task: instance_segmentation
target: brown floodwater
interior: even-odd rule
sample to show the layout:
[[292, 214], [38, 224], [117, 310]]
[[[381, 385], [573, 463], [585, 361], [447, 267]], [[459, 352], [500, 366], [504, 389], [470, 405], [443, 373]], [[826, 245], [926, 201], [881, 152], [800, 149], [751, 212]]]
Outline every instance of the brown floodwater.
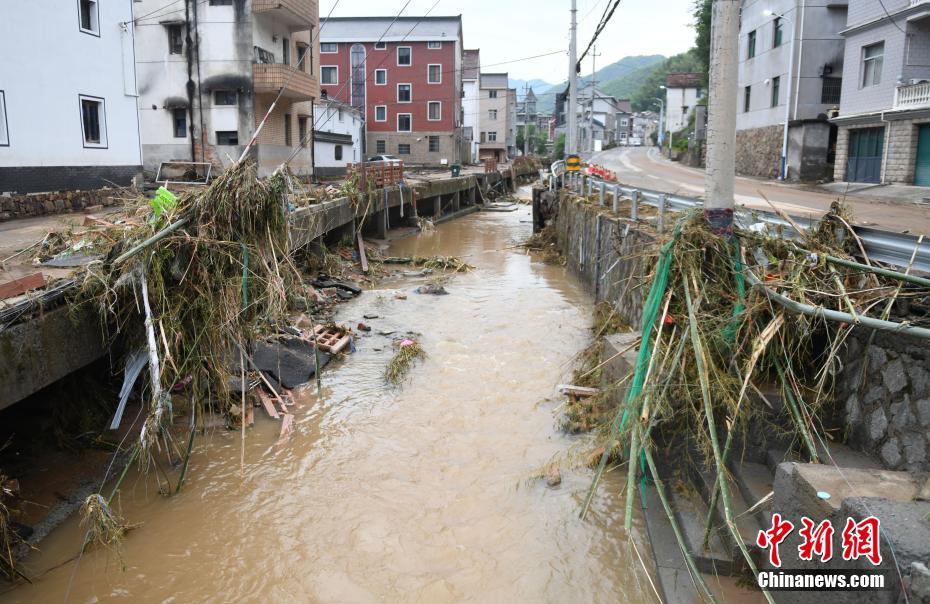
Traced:
[[[92, 547], [75, 563], [83, 534], [75, 517], [54, 531], [25, 563], [36, 582], [0, 594], [0, 602], [289, 602], [629, 602], [656, 601], [646, 575], [624, 532], [620, 471], [607, 476], [585, 521], [577, 516], [592, 474], [565, 461], [560, 485], [553, 488], [533, 476], [552, 459], [580, 456], [588, 440], [559, 431], [557, 385], [570, 375], [573, 356], [590, 341], [591, 299], [563, 268], [543, 264], [515, 246], [532, 231], [528, 206], [512, 213], [475, 213], [391, 244], [390, 255], [458, 255], [477, 269], [448, 279], [446, 296], [419, 295], [412, 291], [427, 278], [405, 278], [389, 281], [339, 308], [338, 321], [354, 325], [363, 320], [374, 329], [356, 340], [356, 353], [323, 371], [324, 397], [318, 401], [312, 388], [301, 393], [294, 408], [297, 429], [285, 447], [275, 447], [279, 425], [256, 410], [256, 425], [246, 434], [244, 472], [240, 465], [240, 433], [217, 430], [198, 440], [185, 490], [171, 498], [160, 497], [152, 477], [134, 477], [125, 483], [118, 503], [127, 521], [141, 524], [125, 537], [121, 563], [114, 554]], [[403, 388], [386, 387], [382, 374], [391, 356], [391, 337], [414, 332], [429, 356], [414, 368]], [[650, 556], [637, 519], [636, 544], [644, 559]]]

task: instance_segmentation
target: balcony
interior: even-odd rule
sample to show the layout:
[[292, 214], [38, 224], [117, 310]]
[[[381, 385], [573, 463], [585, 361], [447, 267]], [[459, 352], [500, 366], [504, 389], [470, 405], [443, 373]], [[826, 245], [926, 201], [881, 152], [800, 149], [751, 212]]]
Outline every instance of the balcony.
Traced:
[[318, 6], [318, 0], [252, 0], [252, 12], [257, 15], [267, 15], [286, 24], [291, 32], [308, 30], [317, 23], [319, 11]]
[[895, 96], [893, 108], [899, 110], [913, 109], [930, 107], [930, 81], [920, 81], [922, 82], [911, 84], [898, 86], [895, 91]]
[[280, 63], [253, 63], [253, 86], [255, 94], [270, 93], [278, 94], [279, 90], [284, 89], [282, 96], [295, 101], [305, 101], [319, 97], [319, 87], [317, 79], [311, 75], [294, 67]]
[[909, 7], [913, 7], [916, 6], [930, 2], [930, 0], [910, 0], [909, 3]]

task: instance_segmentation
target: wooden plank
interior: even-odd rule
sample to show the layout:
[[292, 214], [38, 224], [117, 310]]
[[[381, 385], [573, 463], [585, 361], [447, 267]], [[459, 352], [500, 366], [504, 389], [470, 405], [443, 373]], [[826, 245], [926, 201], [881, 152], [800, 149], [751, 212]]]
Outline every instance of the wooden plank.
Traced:
[[360, 229], [357, 233], [357, 238], [359, 250], [362, 272], [368, 274], [369, 268], [365, 249], [365, 245]]
[[263, 407], [270, 417], [274, 419], [279, 419], [280, 417], [276, 409], [270, 396], [260, 389], [258, 389], [257, 392], [261, 403]]
[[0, 299], [10, 298], [27, 292], [31, 290], [45, 287], [45, 278], [43, 274], [39, 272], [1, 284], [0, 285]]
[[584, 387], [566, 384], [559, 384], [558, 389], [561, 393], [570, 395], [576, 397], [589, 397], [599, 393], [597, 388]]
[[294, 416], [291, 414], [284, 414], [280, 434], [276, 446], [279, 447], [287, 443], [293, 430]]

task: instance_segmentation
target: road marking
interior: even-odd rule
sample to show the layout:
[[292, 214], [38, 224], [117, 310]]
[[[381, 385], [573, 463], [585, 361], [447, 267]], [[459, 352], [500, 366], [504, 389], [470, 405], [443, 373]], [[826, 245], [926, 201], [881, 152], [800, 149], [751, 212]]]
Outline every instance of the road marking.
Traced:
[[638, 173], [644, 171], [631, 163], [629, 156], [629, 149], [624, 149], [621, 153], [619, 158], [622, 165], [626, 168], [633, 171]]

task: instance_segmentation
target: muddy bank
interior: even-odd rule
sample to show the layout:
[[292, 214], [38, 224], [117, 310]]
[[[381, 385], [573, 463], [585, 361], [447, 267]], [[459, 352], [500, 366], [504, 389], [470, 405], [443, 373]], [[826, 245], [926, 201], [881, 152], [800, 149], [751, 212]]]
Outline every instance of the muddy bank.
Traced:
[[[591, 477], [586, 470], [564, 470], [558, 488], [530, 478], [542, 465], [587, 441], [558, 431], [556, 385], [571, 371], [571, 359], [590, 339], [590, 298], [564, 268], [540, 263], [515, 246], [531, 232], [527, 207], [513, 213], [477, 213], [436, 227], [434, 232], [394, 242], [387, 253], [398, 256], [458, 255], [477, 268], [445, 281], [446, 296], [414, 294], [430, 277], [390, 280], [339, 308], [336, 320], [353, 326], [362, 320], [373, 329], [357, 337], [355, 354], [323, 371], [324, 396], [319, 401], [312, 390], [298, 394], [295, 432], [286, 448], [274, 448], [280, 425], [260, 416], [245, 440], [245, 467], [240, 469], [240, 434], [216, 429], [198, 447], [184, 492], [167, 500], [158, 495], [151, 477], [131, 476], [118, 499], [126, 519], [142, 524], [127, 536], [123, 552], [124, 572], [114, 554], [92, 548], [75, 564], [82, 534], [75, 517], [52, 534], [25, 564], [37, 581], [0, 595], [2, 602], [60, 600], [68, 593], [72, 601], [129, 598], [146, 601], [228, 601], [232, 599], [283, 601], [466, 600], [649, 601], [651, 590], [621, 528], [620, 482], [609, 475], [584, 523], [576, 515]], [[386, 386], [383, 375], [394, 335], [414, 333], [429, 355], [415, 366], [401, 388]]]

